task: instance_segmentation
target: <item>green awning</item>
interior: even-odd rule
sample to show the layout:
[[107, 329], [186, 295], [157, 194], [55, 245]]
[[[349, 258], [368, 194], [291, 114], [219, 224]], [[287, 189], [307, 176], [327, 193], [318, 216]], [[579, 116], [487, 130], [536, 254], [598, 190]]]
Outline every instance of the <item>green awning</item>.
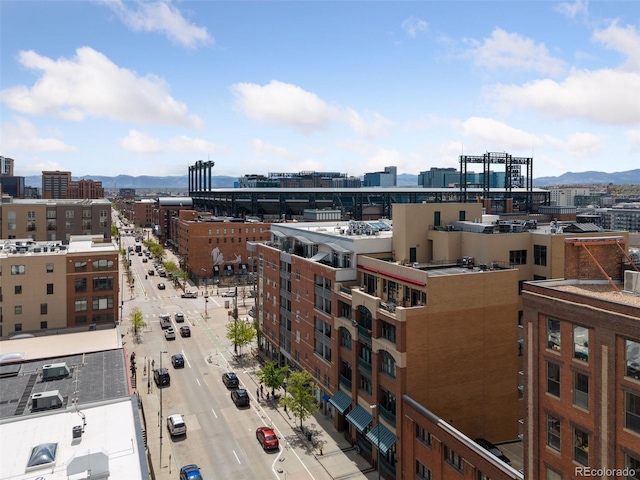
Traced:
[[361, 433], [372, 423], [372, 417], [371, 413], [359, 405], [356, 405], [347, 415], [345, 418], [350, 423]]
[[342, 414], [351, 406], [352, 400], [347, 394], [340, 390], [338, 390], [336, 394], [335, 394], [329, 399], [329, 403], [330, 403]]
[[379, 424], [374, 425], [366, 435], [367, 439], [375, 446], [379, 448], [381, 455], [386, 455], [388, 451], [395, 443], [397, 439], [396, 435], [383, 425], [383, 424], [377, 423]]

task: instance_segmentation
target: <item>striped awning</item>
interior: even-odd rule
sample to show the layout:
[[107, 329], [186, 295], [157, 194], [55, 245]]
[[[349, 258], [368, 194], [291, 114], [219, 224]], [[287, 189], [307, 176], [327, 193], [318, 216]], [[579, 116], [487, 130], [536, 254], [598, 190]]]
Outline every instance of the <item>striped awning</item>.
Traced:
[[371, 413], [359, 405], [356, 405], [347, 415], [345, 418], [350, 423], [361, 433], [372, 423], [372, 417]]
[[336, 394], [335, 394], [329, 399], [329, 403], [331, 403], [342, 415], [348, 409], [352, 402], [352, 400], [347, 394], [340, 390], [338, 390]]
[[370, 430], [366, 435], [367, 439], [375, 446], [377, 447], [382, 455], [386, 455], [388, 451], [395, 443], [398, 437], [386, 427], [383, 424], [377, 423]]

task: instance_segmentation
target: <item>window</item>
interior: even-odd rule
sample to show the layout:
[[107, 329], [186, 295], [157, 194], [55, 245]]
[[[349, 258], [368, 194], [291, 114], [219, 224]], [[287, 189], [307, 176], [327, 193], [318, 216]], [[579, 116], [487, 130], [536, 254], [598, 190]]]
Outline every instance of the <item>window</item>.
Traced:
[[65, 223], [65, 228], [68, 230], [70, 230], [74, 228], [74, 221], [72, 220], [66, 220]]
[[561, 321], [549, 318], [547, 320], [547, 337], [548, 341], [547, 348], [559, 351], [561, 346], [561, 341], [560, 322]]
[[92, 217], [92, 213], [90, 209], [83, 209], [82, 212], [82, 217], [85, 218], [90, 218]]
[[87, 299], [84, 297], [80, 298], [75, 299], [75, 312], [86, 311], [87, 309]]
[[108, 290], [113, 290], [113, 277], [94, 277], [92, 281], [93, 283], [93, 291]]
[[85, 262], [75, 262], [75, 272], [83, 272], [87, 270], [87, 263]]
[[389, 323], [384, 321], [382, 321], [382, 337], [386, 339], [395, 344], [396, 340], [396, 329], [395, 325]]
[[439, 211], [434, 211], [434, 226], [436, 227], [440, 226], [441, 222], [441, 212]]
[[57, 214], [56, 210], [47, 210], [46, 215], [47, 219], [55, 219], [57, 218]]
[[92, 228], [92, 223], [90, 219], [83, 219], [82, 222], [82, 229], [85, 231], [90, 231]]
[[114, 262], [110, 260], [105, 259], [101, 259], [93, 262], [92, 267], [93, 271], [101, 271], [112, 270], [113, 268]]
[[574, 398], [573, 403], [577, 406], [588, 410], [589, 406], [589, 376], [577, 371], [573, 374], [574, 378]]
[[625, 340], [626, 348], [626, 376], [636, 379], [640, 379], [640, 343], [630, 340]]
[[46, 285], [47, 295], [53, 295], [54, 293], [54, 284], [52, 283], [50, 283]]
[[509, 252], [510, 264], [513, 265], [526, 265], [527, 263], [527, 250], [515, 250]]
[[381, 414], [385, 413], [384, 411], [388, 412], [393, 418], [388, 418], [388, 416], [385, 416], [388, 421], [395, 423], [396, 405], [396, 396], [392, 393], [384, 388], [381, 388], [382, 393], [381, 400], [379, 404], [381, 409]]
[[394, 358], [388, 352], [384, 351], [381, 354], [382, 365], [381, 366], [381, 371], [394, 378], [396, 377], [396, 363]]
[[586, 362], [588, 362], [589, 352], [589, 331], [587, 328], [580, 326], [573, 326], [573, 341], [574, 343], [573, 358]]
[[560, 451], [560, 444], [561, 440], [560, 431], [560, 420], [552, 415], [547, 415], [547, 445], [555, 450]]
[[416, 475], [419, 479], [428, 480], [432, 480], [432, 474], [430, 470], [418, 460], [416, 460]]
[[109, 309], [113, 308], [113, 297], [110, 296], [106, 297], [92, 297], [92, 306], [93, 310], [102, 310]]
[[348, 350], [352, 350], [352, 337], [349, 331], [344, 328], [340, 328], [341, 334], [341, 346], [345, 347]]
[[574, 453], [573, 460], [580, 464], [588, 467], [588, 457], [589, 435], [585, 432], [578, 428], [574, 428]]
[[547, 247], [543, 245], [533, 245], [534, 261], [534, 265], [547, 266]]
[[363, 374], [361, 374], [360, 379], [360, 389], [364, 391], [368, 394], [370, 395], [372, 392], [372, 383], [371, 379], [367, 376]]
[[417, 424], [416, 425], [416, 438], [423, 443], [428, 446], [432, 446], [432, 441], [430, 432], [429, 432], [421, 426]]
[[547, 392], [557, 397], [560, 397], [560, 369], [559, 365], [551, 362], [547, 362]]
[[24, 275], [25, 273], [25, 265], [12, 265], [11, 268], [11, 275]]
[[562, 480], [562, 475], [549, 467], [547, 467], [546, 470], [546, 480]]
[[74, 218], [74, 210], [66, 210], [65, 213], [65, 218]]
[[22, 294], [22, 287], [21, 285], [18, 285], [14, 286], [14, 293], [15, 295], [19, 295]]
[[[625, 468], [629, 471], [629, 475], [625, 478], [628, 480], [636, 480], [640, 479], [640, 459], [631, 456], [625, 453]], [[633, 471], [633, 473], [630, 472]]]
[[75, 316], [75, 324], [86, 324], [87, 322], [87, 316], [85, 315]]
[[54, 272], [54, 264], [50, 263], [46, 264], [46, 271], [47, 273], [51, 273]]
[[14, 314], [17, 315], [21, 315], [22, 313], [22, 305], [17, 305], [15, 306], [14, 307]]
[[14, 330], [15, 332], [19, 332], [22, 331], [22, 325], [21, 323], [18, 323], [14, 324]]
[[459, 216], [458, 220], [461, 221], [465, 221], [466, 219], [466, 211], [464, 210], [460, 210], [459, 212]]
[[48, 310], [48, 306], [47, 303], [41, 303], [40, 306], [40, 314], [42, 315], [46, 315]]
[[629, 392], [625, 392], [625, 428], [634, 431], [632, 432], [640, 433], [640, 397]]
[[445, 445], [444, 448], [444, 457], [445, 461], [458, 470], [462, 471], [462, 459], [459, 454], [458, 454], [449, 447]]
[[74, 282], [75, 284], [75, 292], [86, 292], [87, 290], [87, 279], [85, 278], [76, 278]]
[[43, 329], [47, 329], [48, 327], [48, 322], [46, 321], [41, 321], [40, 324], [40, 328]]

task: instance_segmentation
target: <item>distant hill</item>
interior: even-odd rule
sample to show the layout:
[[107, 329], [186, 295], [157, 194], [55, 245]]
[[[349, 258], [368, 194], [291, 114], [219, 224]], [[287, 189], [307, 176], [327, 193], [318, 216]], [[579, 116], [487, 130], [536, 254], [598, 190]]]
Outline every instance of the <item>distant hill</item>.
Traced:
[[[610, 173], [594, 171], [580, 172], [569, 172], [557, 177], [540, 177], [534, 179], [534, 187], [544, 187], [560, 185], [640, 185], [640, 169]], [[81, 177], [71, 177], [75, 180], [89, 179], [101, 182], [106, 189], [123, 188], [160, 189], [172, 190], [177, 189], [187, 190], [188, 186], [188, 176], [165, 176], [161, 177], [149, 176], [138, 176], [120, 175], [113, 177], [88, 175]], [[238, 177], [222, 176], [212, 176], [212, 188], [232, 188]], [[398, 186], [416, 186], [418, 181], [418, 175], [408, 174], [398, 174], [397, 179]], [[24, 177], [26, 185], [41, 188], [41, 175]]]

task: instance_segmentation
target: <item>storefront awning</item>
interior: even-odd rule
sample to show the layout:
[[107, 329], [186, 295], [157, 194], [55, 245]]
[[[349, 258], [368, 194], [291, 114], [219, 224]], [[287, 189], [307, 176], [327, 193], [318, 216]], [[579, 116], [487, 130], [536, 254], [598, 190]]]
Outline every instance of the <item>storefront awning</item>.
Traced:
[[350, 423], [361, 433], [372, 423], [372, 416], [370, 412], [369, 412], [359, 405], [358, 405], [349, 412], [345, 418]]
[[335, 394], [329, 399], [329, 403], [331, 403], [342, 415], [348, 409], [352, 402], [352, 400], [347, 394], [340, 390], [338, 390], [336, 394]]
[[379, 448], [381, 455], [386, 455], [388, 451], [395, 443], [397, 439], [396, 435], [392, 432], [386, 427], [382, 424], [378, 423], [372, 427], [370, 431], [366, 435], [367, 439], [375, 446]]
[[329, 252], [319, 252], [309, 259], [312, 261], [319, 261], [323, 259], [330, 254], [327, 253]]

